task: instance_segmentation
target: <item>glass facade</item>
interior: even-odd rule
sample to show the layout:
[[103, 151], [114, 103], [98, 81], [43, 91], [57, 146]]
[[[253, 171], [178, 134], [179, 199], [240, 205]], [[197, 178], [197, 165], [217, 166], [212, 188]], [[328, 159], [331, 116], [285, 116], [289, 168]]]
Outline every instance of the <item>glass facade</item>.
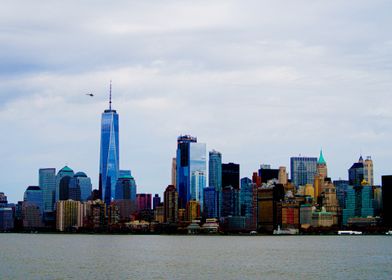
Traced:
[[110, 202], [114, 199], [115, 195], [115, 189], [117, 180], [119, 176], [119, 116], [115, 110], [110, 109], [105, 111], [102, 115], [101, 126], [101, 135], [100, 158], [100, 191], [102, 196], [102, 200], [108, 205], [110, 205]]
[[314, 177], [317, 171], [317, 160], [319, 160], [315, 157], [291, 157], [290, 160], [291, 175], [292, 183], [297, 187], [301, 186], [305, 186], [307, 184], [313, 184], [314, 182]]
[[[201, 206], [203, 202], [203, 192], [206, 182], [206, 144], [202, 143], [197, 143], [197, 138], [187, 135], [178, 137], [177, 146], [177, 154], [176, 161], [177, 159], [176, 169], [177, 167], [176, 177], [177, 189], [179, 197], [179, 208], [185, 209], [187, 202], [191, 200], [192, 195], [199, 199]], [[192, 176], [194, 183], [192, 186]], [[194, 191], [191, 191], [192, 187]]]
[[67, 166], [65, 166], [57, 173], [56, 178], [56, 202], [60, 200], [64, 200], [68, 199], [68, 198], [69, 192], [68, 194], [69, 183], [70, 179], [74, 176], [74, 171], [70, 168]]
[[24, 202], [28, 202], [35, 205], [37, 207], [38, 207], [41, 214], [42, 216], [44, 211], [44, 206], [43, 191], [37, 186], [29, 186], [26, 190], [24, 194]]
[[209, 152], [209, 186], [211, 187], [215, 187], [216, 192], [220, 192], [222, 187], [222, 157], [221, 153], [213, 150]]
[[204, 201], [203, 215], [206, 219], [211, 218], [217, 218], [218, 216], [218, 193], [213, 185], [204, 189]]
[[250, 178], [245, 177], [241, 179], [240, 201], [240, 207], [241, 216], [245, 216], [247, 223], [249, 223], [253, 222], [254, 216], [255, 205], [254, 204], [254, 194], [258, 194], [253, 190], [255, 185]]
[[54, 207], [56, 196], [55, 197], [56, 191], [56, 169], [54, 168], [41, 168], [43, 169], [39, 169], [39, 186], [43, 192], [44, 206], [44, 211], [46, 212], [50, 212], [54, 211]]

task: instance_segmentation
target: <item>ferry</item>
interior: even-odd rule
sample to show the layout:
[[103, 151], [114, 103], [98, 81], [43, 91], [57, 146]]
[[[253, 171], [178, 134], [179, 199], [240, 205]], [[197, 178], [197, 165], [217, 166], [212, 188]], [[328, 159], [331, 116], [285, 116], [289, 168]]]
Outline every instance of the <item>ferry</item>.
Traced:
[[386, 235], [392, 235], [392, 230], [388, 230], [390, 231], [386, 232]]
[[362, 235], [362, 232], [360, 231], [343, 230], [342, 230], [340, 231], [338, 231], [338, 235]]

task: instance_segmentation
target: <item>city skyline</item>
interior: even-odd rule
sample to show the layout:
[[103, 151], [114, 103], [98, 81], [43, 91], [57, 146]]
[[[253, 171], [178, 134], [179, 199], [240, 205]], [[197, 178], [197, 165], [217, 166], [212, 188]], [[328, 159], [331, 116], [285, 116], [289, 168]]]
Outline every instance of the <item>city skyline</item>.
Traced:
[[1, 33], [0, 101], [0, 128], [6, 136], [2, 137], [0, 190], [6, 193], [10, 201], [20, 200], [27, 185], [38, 185], [38, 169], [54, 167], [58, 170], [67, 165], [78, 171], [84, 171], [92, 180], [93, 187], [98, 189], [100, 114], [107, 106], [107, 85], [113, 80], [114, 106], [121, 116], [121, 166], [131, 169], [139, 190], [146, 193], [161, 193], [170, 182], [171, 160], [175, 155], [177, 136], [189, 134], [197, 136], [201, 143], [207, 143], [207, 152], [214, 149], [222, 153], [222, 161], [240, 163], [242, 177], [249, 176], [263, 164], [269, 164], [274, 168], [290, 165], [290, 157], [301, 155], [315, 158], [322, 147], [328, 164], [328, 174], [334, 179], [347, 179], [347, 170], [361, 156], [373, 156], [375, 184], [381, 185], [381, 175], [391, 174], [389, 140], [392, 136], [390, 106], [391, 70], [390, 3], [382, 0], [370, 3], [363, 1], [309, 3], [304, 1], [271, 3], [251, 1], [246, 4], [235, 1], [201, 2], [188, 5], [175, 0], [163, 3], [131, 3], [124, 6], [98, 4], [93, 6], [79, 2], [75, 10], [72, 4], [54, 4], [38, 6], [32, 3], [7, 3], [0, 12], [2, 27]]

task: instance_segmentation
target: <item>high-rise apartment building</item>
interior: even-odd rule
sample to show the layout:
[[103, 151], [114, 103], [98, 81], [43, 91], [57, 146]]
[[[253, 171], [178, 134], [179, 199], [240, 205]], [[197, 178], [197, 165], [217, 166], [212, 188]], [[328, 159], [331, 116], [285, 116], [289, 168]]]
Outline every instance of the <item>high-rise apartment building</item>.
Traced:
[[110, 85], [110, 89], [109, 108], [102, 113], [101, 126], [100, 160], [99, 185], [99, 189], [101, 193], [103, 202], [104, 201], [108, 206], [115, 197], [115, 188], [117, 180], [119, 176], [119, 116], [116, 111], [112, 109], [111, 92], [111, 83]]
[[316, 175], [317, 169], [317, 158], [315, 157], [291, 157], [290, 160], [291, 166], [290, 164], [291, 174], [291, 179], [293, 183], [296, 187], [303, 186], [307, 184], [313, 184], [315, 173]]
[[[179, 198], [179, 208], [185, 208], [188, 201], [192, 200], [192, 196], [197, 197], [202, 205], [203, 194], [203, 190], [205, 186], [206, 170], [206, 144], [202, 143], [197, 143], [197, 138], [187, 135], [184, 136], [179, 136], [177, 140], [176, 173], [176, 186]], [[192, 194], [192, 178], [198, 181], [199, 185], [193, 185], [194, 188], [198, 187], [198, 190], [194, 189]], [[204, 185], [200, 184], [204, 181]], [[200, 178], [204, 176], [204, 179]]]

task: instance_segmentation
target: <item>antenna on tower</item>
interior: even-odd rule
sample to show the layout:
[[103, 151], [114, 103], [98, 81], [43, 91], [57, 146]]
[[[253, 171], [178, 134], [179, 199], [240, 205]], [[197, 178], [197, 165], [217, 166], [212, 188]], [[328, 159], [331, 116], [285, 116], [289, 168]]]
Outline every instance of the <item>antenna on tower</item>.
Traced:
[[109, 110], [113, 110], [111, 109], [112, 99], [112, 80], [110, 80], [110, 89], [109, 104]]

